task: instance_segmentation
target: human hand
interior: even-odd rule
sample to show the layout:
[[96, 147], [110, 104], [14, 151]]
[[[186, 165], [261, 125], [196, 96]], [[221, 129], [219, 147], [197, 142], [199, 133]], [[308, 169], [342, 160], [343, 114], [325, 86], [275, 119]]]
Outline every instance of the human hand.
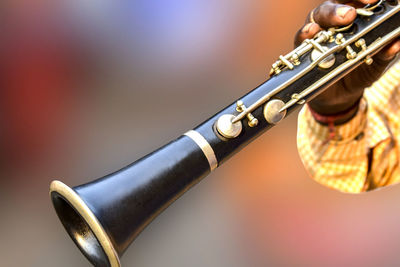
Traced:
[[[365, 88], [369, 86], [380, 77], [388, 65], [395, 57], [400, 50], [400, 39], [397, 39], [384, 48], [373, 57], [374, 62], [371, 65], [363, 64], [359, 67], [331, 86], [325, 91], [319, 95], [309, 103], [310, 107], [316, 112], [322, 115], [335, 115], [350, 109], [359, 101], [363, 94]], [[352, 1], [340, 0], [331, 0], [323, 3], [313, 10], [308, 16], [306, 20], [306, 24], [298, 31], [295, 37], [295, 46], [299, 45], [303, 40], [313, 38], [315, 34], [324, 29], [343, 26], [351, 24], [355, 19], [357, 15], [355, 8], [378, 2], [378, 0], [356, 0]]]

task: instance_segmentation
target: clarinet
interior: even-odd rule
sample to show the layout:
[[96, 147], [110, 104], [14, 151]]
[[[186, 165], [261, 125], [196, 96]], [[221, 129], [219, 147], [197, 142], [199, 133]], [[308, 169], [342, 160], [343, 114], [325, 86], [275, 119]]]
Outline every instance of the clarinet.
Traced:
[[322, 92], [328, 87], [362, 64], [373, 64], [373, 56], [382, 48], [400, 36], [400, 4], [396, 1], [382, 0], [377, 3], [357, 9], [357, 19], [350, 25], [321, 31], [314, 38], [306, 40], [294, 50], [278, 59], [272, 66], [268, 80], [198, 126], [166, 145], [118, 171], [91, 182], [71, 188], [59, 181], [53, 181], [50, 186], [50, 196], [57, 214], [67, 232], [84, 255], [94, 266], [120, 266], [120, 257], [135, 238], [155, 217], [186, 191], [250, 142], [285, 118], [290, 113]]

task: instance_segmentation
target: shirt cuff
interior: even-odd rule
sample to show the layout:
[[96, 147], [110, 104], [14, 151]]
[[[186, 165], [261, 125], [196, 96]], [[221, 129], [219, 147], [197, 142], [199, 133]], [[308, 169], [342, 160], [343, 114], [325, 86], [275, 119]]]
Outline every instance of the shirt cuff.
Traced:
[[333, 127], [329, 127], [320, 123], [316, 121], [308, 105], [304, 107], [300, 114], [301, 120], [307, 124], [308, 129], [310, 129], [315, 138], [316, 138], [323, 142], [344, 143], [349, 142], [355, 139], [361, 139], [364, 135], [364, 130], [366, 125], [367, 113], [367, 102], [363, 97], [359, 104], [358, 110], [356, 114], [352, 119], [345, 123], [340, 125], [336, 125]]

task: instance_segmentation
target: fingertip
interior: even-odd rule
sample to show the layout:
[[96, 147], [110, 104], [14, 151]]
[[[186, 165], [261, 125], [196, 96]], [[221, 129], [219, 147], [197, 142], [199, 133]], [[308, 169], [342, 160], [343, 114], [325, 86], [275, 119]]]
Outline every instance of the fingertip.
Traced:
[[400, 50], [400, 40], [396, 40], [388, 46], [377, 55], [379, 59], [383, 60], [384, 61], [389, 61], [395, 58], [396, 55], [399, 54]]
[[304, 35], [308, 35], [313, 29], [314, 28], [319, 25], [313, 22], [309, 22], [311, 23], [307, 23], [302, 29], [303, 30], [301, 30]]
[[301, 44], [305, 39], [309, 39], [314, 37], [321, 29], [321, 28], [317, 23], [311, 22], [309, 23], [308, 23], [302, 28], [297, 32], [295, 40], [295, 46], [297, 46]]
[[363, 4], [373, 4], [379, 1], [380, 0], [359, 0], [359, 2], [361, 2]]
[[398, 40], [393, 43], [387, 48], [386, 53], [389, 58], [394, 58], [400, 51], [400, 40]]
[[353, 7], [346, 5], [338, 5], [335, 9], [335, 17], [337, 21], [337, 24], [344, 25], [349, 24], [354, 21], [357, 15], [356, 9]]
[[310, 25], [307, 33], [309, 37], [307, 38], [313, 38], [318, 32], [322, 30], [322, 29], [319, 24], [318, 24], [314, 22], [310, 23], [312, 25]]
[[338, 4], [333, 2], [325, 2], [325, 3], [316, 8], [314, 16], [315, 21], [324, 28], [343, 26], [351, 24], [353, 22], [357, 15], [355, 8], [351, 6], [342, 4]]

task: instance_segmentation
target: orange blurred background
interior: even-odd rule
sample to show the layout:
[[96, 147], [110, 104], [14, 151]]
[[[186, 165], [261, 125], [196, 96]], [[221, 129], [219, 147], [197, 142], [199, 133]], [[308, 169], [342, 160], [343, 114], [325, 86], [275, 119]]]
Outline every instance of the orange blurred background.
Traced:
[[[309, 11], [321, 1], [203, 0], [169, 0], [103, 1], [71, 0], [66, 2], [50, 0], [7, 0], [2, 3], [6, 30], [1, 42], [2, 68], [6, 81], [0, 92], [0, 156], [0, 238], [0, 266], [90, 266], [66, 234], [54, 212], [48, 196], [48, 187], [51, 180], [58, 179], [73, 187], [116, 170], [154, 150], [200, 123], [265, 80], [271, 64], [280, 55], [293, 49], [293, 37]], [[361, 195], [347, 195], [319, 186], [308, 177], [297, 154], [296, 143], [296, 114], [292, 116], [254, 142], [178, 200], [147, 227], [131, 246], [122, 259], [123, 266], [320, 266], [394, 266], [399, 263], [400, 231], [397, 204], [400, 199], [400, 187], [396, 186]]]

